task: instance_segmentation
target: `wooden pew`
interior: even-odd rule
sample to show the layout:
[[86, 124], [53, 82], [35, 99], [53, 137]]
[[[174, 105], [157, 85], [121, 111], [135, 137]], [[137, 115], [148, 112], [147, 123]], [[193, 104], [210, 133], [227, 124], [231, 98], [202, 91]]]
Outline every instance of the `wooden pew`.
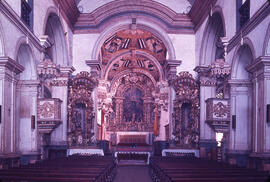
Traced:
[[18, 168], [13, 168], [6, 170], [0, 170], [0, 180], [5, 181], [43, 181], [76, 182], [80, 181], [85, 182], [112, 182], [116, 172], [116, 165], [115, 160], [113, 157], [81, 156], [71, 156], [71, 157], [54, 160], [43, 161], [36, 164], [26, 165], [28, 166], [22, 166]]
[[152, 157], [150, 160], [150, 174], [154, 182], [215, 182], [234, 182], [238, 181], [257, 182], [265, 182], [268, 177], [268, 172], [259, 172], [253, 169], [247, 169], [229, 165], [224, 163], [220, 163], [213, 161], [204, 160], [204, 159], [176, 157]]

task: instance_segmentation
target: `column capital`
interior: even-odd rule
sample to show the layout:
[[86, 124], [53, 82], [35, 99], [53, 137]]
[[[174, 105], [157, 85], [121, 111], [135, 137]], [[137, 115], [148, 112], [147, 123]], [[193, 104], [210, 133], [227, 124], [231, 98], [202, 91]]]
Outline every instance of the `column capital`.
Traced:
[[177, 66], [181, 65], [182, 61], [180, 60], [166, 60], [166, 65], [165, 65], [167, 73], [166, 75], [169, 80], [171, 80], [175, 78], [177, 73]]
[[90, 73], [91, 73], [92, 76], [99, 76], [100, 74], [101, 67], [100, 65], [100, 61], [98, 60], [86, 60], [85, 62], [91, 69]]

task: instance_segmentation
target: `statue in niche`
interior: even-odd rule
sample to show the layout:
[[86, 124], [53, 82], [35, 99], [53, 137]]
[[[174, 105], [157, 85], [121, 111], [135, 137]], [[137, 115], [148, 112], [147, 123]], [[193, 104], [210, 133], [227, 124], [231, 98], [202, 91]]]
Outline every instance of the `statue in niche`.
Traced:
[[124, 101], [123, 105], [124, 113], [124, 121], [127, 122], [141, 122], [143, 119], [143, 101], [142, 97], [143, 97], [142, 91], [137, 88], [131, 87], [133, 88], [129, 88], [124, 94]]
[[189, 132], [191, 128], [190, 124], [192, 120], [191, 115], [191, 104], [189, 103], [184, 103], [181, 107], [181, 125], [182, 125], [181, 129], [181, 133], [183, 133], [184, 139], [183, 137], [184, 144], [189, 144], [190, 142], [191, 136], [191, 132], [189, 135]]
[[74, 109], [75, 122], [75, 126], [77, 129], [81, 129], [82, 132], [86, 131], [85, 130], [85, 104], [79, 103], [78, 103]]

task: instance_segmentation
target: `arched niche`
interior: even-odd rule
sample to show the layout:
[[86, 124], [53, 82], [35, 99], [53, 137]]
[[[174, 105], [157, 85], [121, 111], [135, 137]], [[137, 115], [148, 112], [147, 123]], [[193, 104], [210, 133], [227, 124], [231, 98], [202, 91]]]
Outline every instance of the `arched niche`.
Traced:
[[26, 43], [26, 42], [23, 38], [19, 40], [16, 59], [18, 63], [24, 67], [24, 69], [18, 76], [16, 88], [16, 120], [17, 140], [19, 141], [17, 146], [19, 151], [26, 154], [37, 150], [37, 139], [36, 135], [35, 124], [32, 118], [35, 117], [36, 105], [37, 100], [38, 90], [39, 81], [36, 80], [37, 76], [35, 62], [32, 49], [30, 45]]
[[35, 79], [36, 76], [35, 69], [36, 71], [35, 67], [33, 55], [30, 46], [27, 44], [24, 43], [19, 46], [19, 47], [17, 55], [17, 61], [24, 67], [24, 71], [19, 75], [20, 80], [31, 80]]
[[234, 59], [234, 60], [231, 77], [233, 79], [242, 80], [246, 80], [250, 79], [250, 74], [246, 69], [247, 66], [252, 63], [253, 59], [253, 54], [251, 49], [248, 44], [243, 44], [245, 45], [240, 46], [236, 52]]
[[263, 48], [263, 53], [262, 54], [266, 56], [269, 56], [270, 54], [270, 24], [269, 24], [266, 34], [264, 43]]
[[51, 58], [54, 63], [59, 64], [65, 66], [69, 66], [70, 64], [68, 60], [67, 45], [65, 35], [61, 22], [59, 18], [55, 13], [51, 13], [48, 17], [46, 24], [45, 31], [45, 35], [48, 35], [51, 43], [52, 44], [51, 47], [47, 48], [46, 53], [49, 58]]
[[231, 114], [235, 116], [235, 126], [233, 130], [231, 127], [230, 134], [230, 140], [231, 144], [236, 144], [234, 145], [229, 145], [231, 150], [251, 150], [251, 137], [250, 132], [251, 133], [252, 124], [253, 98], [253, 88], [251, 80], [252, 80], [251, 74], [246, 70], [247, 66], [251, 64], [254, 59], [254, 54], [251, 47], [247, 44], [237, 46], [239, 47], [236, 50], [232, 66], [231, 80], [229, 81], [230, 85], [230, 96]]
[[200, 65], [209, 65], [217, 59], [222, 58], [223, 54], [223, 49], [222, 44], [220, 38], [225, 36], [226, 35], [221, 10], [219, 11], [218, 12], [219, 8], [217, 8], [217, 11], [213, 13], [213, 15], [209, 18], [204, 34], [201, 47], [200, 60]]

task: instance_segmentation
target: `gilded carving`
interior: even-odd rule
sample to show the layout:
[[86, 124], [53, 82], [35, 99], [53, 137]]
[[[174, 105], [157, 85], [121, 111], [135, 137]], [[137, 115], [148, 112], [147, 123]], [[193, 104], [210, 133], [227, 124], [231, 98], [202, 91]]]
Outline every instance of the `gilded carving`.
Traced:
[[154, 112], [154, 99], [152, 93], [154, 90], [154, 85], [150, 78], [145, 75], [141, 73], [137, 73], [131, 72], [119, 78], [119, 81], [116, 81], [114, 86], [116, 91], [114, 96], [112, 100], [112, 106], [111, 104], [112, 112], [109, 114], [107, 126], [107, 131], [145, 131], [152, 132], [154, 125], [152, 116]]
[[174, 88], [176, 93], [176, 97], [174, 101], [174, 111], [173, 118], [174, 132], [173, 130], [174, 139], [177, 145], [182, 148], [198, 148], [199, 136], [199, 88], [198, 84], [191, 74], [187, 72], [180, 72], [176, 79], [171, 82], [171, 83]]
[[93, 109], [92, 91], [97, 84], [97, 80], [93, 77], [87, 72], [81, 72], [75, 77], [69, 81], [68, 92], [69, 90], [68, 103], [68, 124], [69, 128], [68, 137], [68, 142], [70, 147], [79, 146], [87, 146], [92, 144], [93, 140], [93, 124], [95, 116]]

